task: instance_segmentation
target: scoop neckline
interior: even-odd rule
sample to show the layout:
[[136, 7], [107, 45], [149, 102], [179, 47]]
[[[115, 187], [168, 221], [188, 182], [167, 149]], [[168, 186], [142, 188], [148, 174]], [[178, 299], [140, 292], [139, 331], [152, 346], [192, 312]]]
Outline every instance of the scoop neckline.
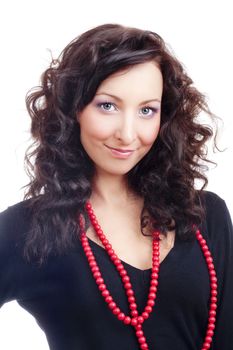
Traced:
[[[137, 272], [144, 273], [151, 272], [152, 268], [152, 267], [145, 269], [141, 269], [130, 264], [123, 260], [119, 258], [122, 264], [126, 266], [132, 270], [139, 271]], [[100, 256], [102, 256], [102, 254], [98, 254], [99, 252], [103, 252], [104, 251], [107, 255], [107, 253], [104, 247], [103, 247], [91, 239], [92, 238], [87, 237], [90, 245], [91, 244], [95, 249], [95, 253], [96, 253]], [[175, 235], [174, 244], [172, 248], [167, 255], [160, 264], [160, 266], [162, 266], [166, 264], [169, 259], [170, 261], [171, 256], [173, 256], [174, 252], [174, 248], [176, 247], [177, 243], [177, 235]]]

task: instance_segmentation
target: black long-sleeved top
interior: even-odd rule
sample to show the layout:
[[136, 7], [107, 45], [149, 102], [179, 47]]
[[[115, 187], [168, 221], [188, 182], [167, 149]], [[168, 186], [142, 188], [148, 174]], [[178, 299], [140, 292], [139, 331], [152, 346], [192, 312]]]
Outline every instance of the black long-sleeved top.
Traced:
[[[51, 350], [135, 350], [139, 348], [133, 327], [125, 325], [112, 314], [100, 293], [92, 275], [79, 240], [74, 248], [62, 256], [51, 256], [41, 268], [35, 264], [26, 262], [22, 256], [22, 241], [29, 228], [30, 216], [29, 211], [25, 206], [23, 201], [10, 207], [0, 214], [0, 305], [11, 300], [16, 300], [25, 309], [35, 317], [40, 327], [44, 330]], [[210, 291], [208, 269], [197, 240], [185, 242], [176, 237], [174, 246], [160, 266], [158, 293], [153, 311], [143, 325], [144, 330], [150, 350], [200, 350], [207, 327], [209, 299]], [[233, 241], [232, 224], [225, 202], [215, 194], [206, 191], [206, 219], [201, 228], [203, 234], [213, 255], [218, 278], [219, 297], [215, 335], [211, 349], [218, 350], [233, 350]], [[127, 301], [122, 283], [114, 266], [103, 248], [89, 240], [91, 246], [101, 269], [106, 285], [115, 300], [125, 314], [129, 314]], [[140, 313], [144, 309], [147, 298], [151, 269], [141, 270], [123, 262], [131, 280]]]

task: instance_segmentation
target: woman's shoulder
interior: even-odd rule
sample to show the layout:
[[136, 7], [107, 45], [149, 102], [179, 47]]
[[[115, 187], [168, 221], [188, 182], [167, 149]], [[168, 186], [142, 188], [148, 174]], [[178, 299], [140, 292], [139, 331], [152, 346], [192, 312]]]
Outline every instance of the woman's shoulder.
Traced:
[[221, 196], [214, 192], [208, 191], [203, 191], [202, 195], [201, 196], [202, 205], [204, 206], [207, 218], [216, 218], [214, 219], [220, 218], [218, 219], [224, 218], [227, 214], [228, 216], [229, 212], [225, 201]]
[[4, 210], [0, 214], [0, 235], [1, 245], [5, 241], [11, 241], [16, 239], [22, 237], [29, 228], [30, 222], [32, 216], [30, 206], [30, 199], [28, 199], [9, 206]]
[[201, 196], [205, 203], [207, 208], [208, 207], [214, 205], [222, 205], [220, 204], [224, 203], [224, 199], [221, 196], [214, 192], [205, 190], [206, 191], [203, 191]]
[[202, 204], [205, 209], [205, 221], [204, 225], [207, 232], [208, 237], [212, 240], [224, 242], [222, 241], [226, 240], [232, 240], [233, 237], [232, 222], [229, 211], [227, 205], [225, 201], [222, 197], [215, 193], [210, 191], [204, 191], [202, 194]]
[[31, 199], [27, 199], [14, 204], [10, 205], [5, 209], [0, 212], [0, 222], [3, 223], [8, 223], [6, 222], [12, 223], [16, 221], [21, 220], [19, 221], [28, 220], [31, 216], [31, 209], [30, 202], [31, 204]]

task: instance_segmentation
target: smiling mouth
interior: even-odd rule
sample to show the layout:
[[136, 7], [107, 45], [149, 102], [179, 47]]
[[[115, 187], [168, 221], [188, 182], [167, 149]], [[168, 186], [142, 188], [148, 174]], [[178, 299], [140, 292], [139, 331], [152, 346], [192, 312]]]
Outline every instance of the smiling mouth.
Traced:
[[124, 149], [116, 148], [105, 145], [106, 147], [112, 150], [122, 153], [131, 153], [135, 150]]
[[105, 145], [110, 151], [113, 157], [118, 158], [125, 159], [129, 157], [133, 154], [134, 150], [124, 149], [116, 148]]

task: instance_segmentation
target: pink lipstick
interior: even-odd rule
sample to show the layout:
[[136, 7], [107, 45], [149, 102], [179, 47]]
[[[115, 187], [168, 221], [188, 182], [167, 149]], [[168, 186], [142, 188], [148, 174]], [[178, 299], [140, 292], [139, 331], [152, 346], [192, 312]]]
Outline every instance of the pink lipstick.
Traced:
[[131, 156], [134, 151], [135, 150], [123, 149], [110, 147], [106, 145], [105, 145], [110, 151], [113, 156], [117, 158], [126, 159]]

